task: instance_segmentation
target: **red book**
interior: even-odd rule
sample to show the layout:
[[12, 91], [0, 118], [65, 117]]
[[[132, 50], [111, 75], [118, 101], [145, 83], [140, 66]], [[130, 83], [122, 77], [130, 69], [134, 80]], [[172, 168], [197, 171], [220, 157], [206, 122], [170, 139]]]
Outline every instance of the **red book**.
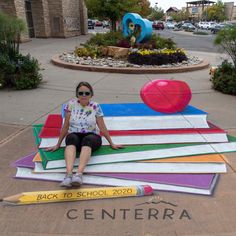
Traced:
[[48, 115], [48, 116], [45, 122], [44, 127], [49, 128], [61, 128], [62, 124], [62, 116], [59, 114], [52, 114]]

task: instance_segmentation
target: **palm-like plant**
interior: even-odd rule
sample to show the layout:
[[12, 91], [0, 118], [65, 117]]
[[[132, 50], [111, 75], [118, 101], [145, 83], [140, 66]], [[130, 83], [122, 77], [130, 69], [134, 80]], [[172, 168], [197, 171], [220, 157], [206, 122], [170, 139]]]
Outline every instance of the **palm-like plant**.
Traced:
[[22, 32], [26, 31], [26, 25], [24, 21], [15, 17], [12, 17], [0, 12], [0, 42], [1, 50], [6, 52], [7, 53], [11, 56], [13, 56], [19, 53], [20, 36]]
[[236, 70], [236, 26], [228, 26], [219, 31], [216, 37], [214, 42], [215, 44], [220, 46], [231, 58], [233, 62], [235, 70]]

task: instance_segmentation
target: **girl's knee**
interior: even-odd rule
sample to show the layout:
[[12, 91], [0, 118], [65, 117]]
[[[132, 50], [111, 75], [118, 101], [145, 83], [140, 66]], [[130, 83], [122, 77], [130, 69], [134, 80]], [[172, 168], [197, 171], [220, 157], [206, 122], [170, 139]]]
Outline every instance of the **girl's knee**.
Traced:
[[67, 145], [72, 145], [77, 146], [79, 141], [77, 135], [73, 133], [71, 133], [67, 135], [65, 141], [66, 145], [69, 146]]
[[92, 150], [93, 151], [97, 150], [101, 145], [102, 144], [101, 139], [102, 138], [98, 135], [97, 135], [92, 134], [88, 135], [84, 137], [82, 142], [82, 146], [89, 146]]

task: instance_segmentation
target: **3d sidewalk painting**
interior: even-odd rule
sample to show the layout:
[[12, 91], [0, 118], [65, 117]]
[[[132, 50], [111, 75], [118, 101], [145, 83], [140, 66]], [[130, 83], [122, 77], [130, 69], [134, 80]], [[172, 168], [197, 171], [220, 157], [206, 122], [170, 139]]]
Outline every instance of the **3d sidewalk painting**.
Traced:
[[[101, 104], [107, 126], [111, 135], [117, 143], [122, 142], [127, 147], [117, 151], [110, 148], [105, 141], [98, 151], [94, 152], [85, 170], [84, 184], [115, 186], [141, 185], [148, 184], [156, 191], [169, 191], [208, 195], [212, 194], [221, 173], [226, 173], [227, 169], [223, 153], [236, 152], [236, 138], [229, 135], [223, 130], [207, 120], [207, 113], [189, 104], [191, 97], [191, 91], [187, 84], [181, 81], [163, 80], [156, 80], [145, 84], [140, 92], [145, 103]], [[57, 152], [46, 152], [43, 148], [56, 143], [63, 123], [64, 113], [63, 109], [61, 114], [50, 114], [44, 124], [35, 125], [33, 129], [38, 152], [16, 161], [17, 173], [15, 178], [20, 178], [55, 181], [61, 181], [65, 176], [64, 144]], [[79, 152], [74, 171], [79, 162]]]

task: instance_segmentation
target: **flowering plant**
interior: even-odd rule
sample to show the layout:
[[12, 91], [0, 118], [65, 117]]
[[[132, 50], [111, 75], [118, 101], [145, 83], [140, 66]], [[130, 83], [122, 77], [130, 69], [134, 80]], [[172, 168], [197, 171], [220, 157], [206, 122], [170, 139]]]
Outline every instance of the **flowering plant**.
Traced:
[[165, 48], [165, 49], [158, 50], [156, 49], [152, 50], [148, 49], [140, 49], [137, 51], [135, 52], [141, 55], [146, 55], [161, 54], [169, 55], [173, 54], [178, 53], [186, 54], [184, 50], [179, 48], [175, 49], [169, 49]]
[[128, 57], [128, 61], [131, 63], [141, 65], [160, 65], [167, 64], [180, 63], [180, 62], [188, 60], [185, 51], [182, 49], [169, 49], [165, 48], [160, 50], [156, 49], [152, 50], [148, 49], [144, 49], [134, 50], [129, 53]]

